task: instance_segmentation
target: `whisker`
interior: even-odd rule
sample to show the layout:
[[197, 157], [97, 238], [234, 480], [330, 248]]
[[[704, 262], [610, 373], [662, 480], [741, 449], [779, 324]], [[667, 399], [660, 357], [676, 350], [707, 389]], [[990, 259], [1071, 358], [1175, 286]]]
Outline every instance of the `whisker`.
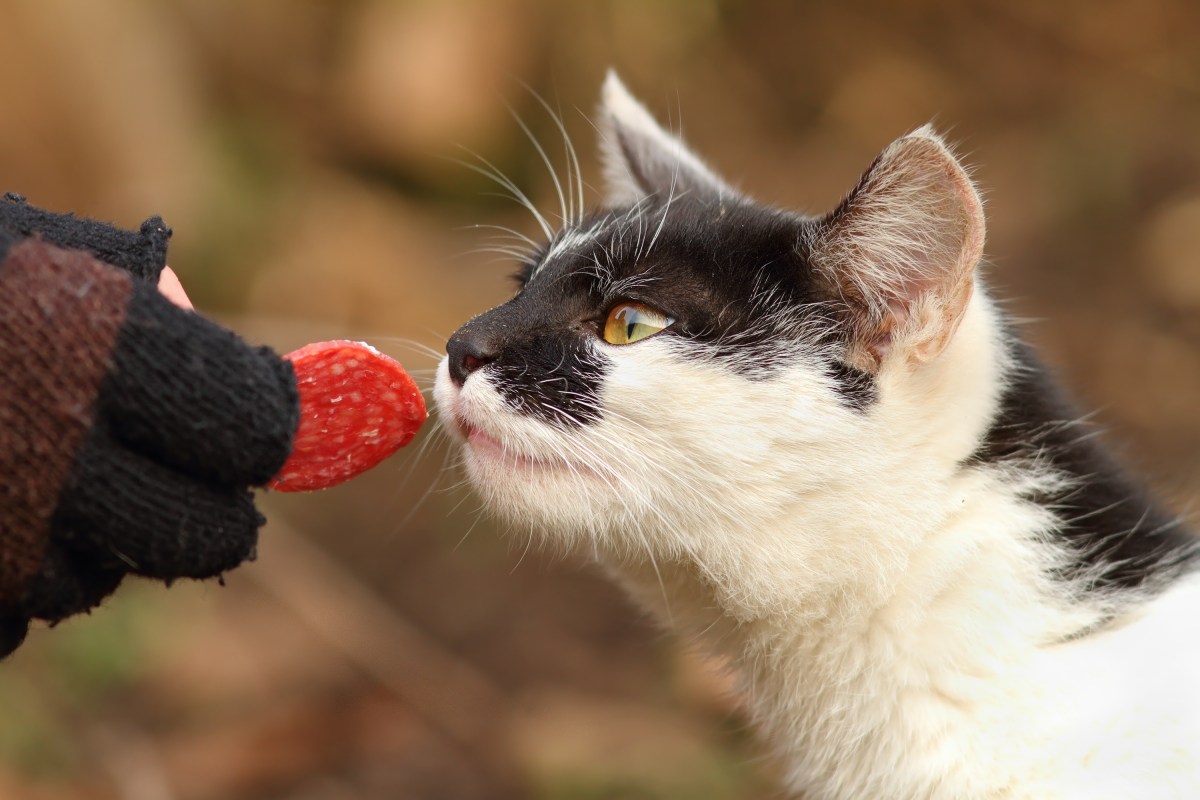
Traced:
[[528, 197], [512, 180], [508, 178], [491, 162], [481, 155], [460, 144], [460, 148], [480, 161], [484, 166], [478, 165], [462, 159], [451, 159], [462, 166], [490, 179], [511, 193], [513, 198], [526, 208], [534, 217], [547, 239], [553, 238], [553, 229], [545, 218]]
[[517, 112], [511, 106], [507, 106], [509, 112], [536, 150], [547, 170], [550, 176], [558, 198], [560, 207], [560, 219], [564, 225], [570, 224], [572, 217], [568, 216], [568, 208], [562, 184], [550, 159], [539, 141]]
[[458, 231], [479, 230], [489, 230], [501, 232], [511, 238], [519, 240], [527, 244], [532, 248], [539, 249], [542, 245], [530, 237], [506, 226], [495, 224], [474, 224], [457, 228]]
[[[429, 357], [436, 361], [440, 361], [442, 357], [443, 353], [431, 346], [421, 341], [403, 337], [389, 336], [378, 336], [372, 335], [371, 338], [373, 342], [385, 342], [410, 348], [421, 354]], [[412, 374], [415, 370], [407, 370]]]
[[569, 220], [571, 224], [579, 224], [582, 220], [584, 207], [583, 180], [581, 168], [576, 149], [562, 119], [561, 113], [556, 112], [539, 93], [532, 89], [527, 83], [525, 87], [545, 110], [554, 122], [557, 127], [564, 142], [568, 164], [568, 195], [572, 186], [572, 175], [576, 194], [571, 196], [571, 203], [572, 213]]
[[486, 245], [463, 251], [462, 256], [465, 257], [489, 253], [505, 256], [520, 261], [527, 260], [532, 254], [528, 251], [514, 247], [510, 247], [501, 245]]

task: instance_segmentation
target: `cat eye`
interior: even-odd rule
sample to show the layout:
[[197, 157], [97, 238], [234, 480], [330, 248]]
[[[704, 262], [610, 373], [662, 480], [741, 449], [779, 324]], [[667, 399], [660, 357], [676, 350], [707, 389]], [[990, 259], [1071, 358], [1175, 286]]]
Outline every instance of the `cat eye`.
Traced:
[[633, 343], [653, 335], [669, 327], [675, 320], [671, 317], [647, 305], [632, 301], [628, 301], [617, 304], [610, 310], [604, 325], [603, 339], [610, 344], [621, 345]]

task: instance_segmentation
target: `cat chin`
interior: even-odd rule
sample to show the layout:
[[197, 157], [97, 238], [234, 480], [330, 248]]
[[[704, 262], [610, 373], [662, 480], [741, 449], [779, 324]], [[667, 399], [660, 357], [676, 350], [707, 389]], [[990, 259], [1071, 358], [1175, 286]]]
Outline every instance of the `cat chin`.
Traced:
[[474, 489], [483, 497], [488, 508], [519, 529], [532, 528], [545, 534], [556, 545], [568, 545], [567, 537], [574, 533], [594, 533], [611, 523], [613, 516], [609, 501], [619, 509], [619, 503], [598, 476], [583, 476], [560, 465], [546, 466], [534, 464], [514, 465], [511, 458], [482, 455], [470, 445], [464, 445], [463, 460], [467, 475]]
[[600, 475], [588, 467], [560, 458], [543, 457], [526, 454], [511, 448], [495, 437], [477, 428], [467, 427], [464, 432], [463, 458], [473, 480], [490, 481], [501, 483], [523, 481], [533, 485], [539, 492], [556, 488], [560, 483], [569, 486], [581, 484], [587, 489], [602, 481]]
[[462, 389], [452, 384], [444, 360], [439, 367], [434, 392], [442, 426], [460, 446], [462, 463], [473, 487], [484, 499], [488, 507], [514, 525], [523, 528], [532, 527], [556, 532], [594, 530], [596, 523], [612, 517], [613, 511], [622, 508], [621, 500], [607, 480], [592, 468], [561, 455], [552, 440], [554, 436], [530, 421], [510, 419], [496, 394], [481, 383]]
[[623, 498], [604, 476], [578, 465], [513, 455], [496, 442], [477, 435], [462, 445], [462, 461], [469, 481], [489, 509], [518, 530], [537, 532], [546, 547], [569, 550], [584, 540], [591, 543], [607, 540], [616, 528], [637, 524], [630, 517], [630, 498]]

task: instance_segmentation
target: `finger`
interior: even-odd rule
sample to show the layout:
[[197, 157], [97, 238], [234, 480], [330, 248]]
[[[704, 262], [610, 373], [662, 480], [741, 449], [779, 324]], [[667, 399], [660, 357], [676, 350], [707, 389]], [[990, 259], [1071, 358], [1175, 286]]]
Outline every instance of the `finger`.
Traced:
[[52, 541], [48, 546], [40, 569], [26, 588], [20, 608], [23, 616], [57, 622], [71, 615], [86, 611], [96, 606], [119, 586], [126, 571], [125, 564], [104, 562], [94, 557], [90, 547], [78, 548], [70, 546], [62, 541]]
[[119, 567], [131, 573], [168, 580], [180, 577], [205, 578], [218, 575], [253, 557], [259, 528], [264, 521], [246, 488], [205, 484], [121, 446], [102, 425], [96, 425], [87, 437], [65, 486], [51, 524], [51, 535], [105, 568]]
[[158, 290], [166, 297], [178, 306], [187, 310], [193, 310], [193, 305], [187, 295], [178, 277], [168, 265], [163, 270], [158, 281]]
[[210, 481], [232, 485], [261, 485], [276, 474], [288, 456], [299, 419], [299, 401], [292, 367], [268, 348], [253, 348], [232, 332], [198, 314], [181, 311], [152, 287], [135, 282], [124, 322], [113, 351], [113, 365], [101, 389], [98, 408], [125, 444], [179, 470]]

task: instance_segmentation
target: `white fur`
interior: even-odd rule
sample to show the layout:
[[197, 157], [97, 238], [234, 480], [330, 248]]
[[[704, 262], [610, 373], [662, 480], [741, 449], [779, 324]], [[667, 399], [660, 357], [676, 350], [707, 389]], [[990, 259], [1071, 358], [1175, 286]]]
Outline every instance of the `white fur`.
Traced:
[[981, 256], [984, 236], [981, 198], [943, 140], [927, 125], [889, 145], [850, 199], [848, 213], [833, 216], [828, 225], [848, 228], [839, 235], [821, 235], [812, 257], [826, 270], [851, 276], [859, 293], [881, 305], [910, 296], [946, 278], [969, 278]]
[[[1200, 798], [1200, 582], [1192, 578], [1152, 600], [1126, 607], [1078, 592], [1046, 575], [1067, 557], [1048, 535], [1057, 520], [1021, 497], [1065, 480], [1047, 467], [964, 466], [994, 415], [1009, 367], [995, 307], [977, 286], [943, 349], [925, 361], [885, 353], [876, 376], [879, 399], [864, 413], [845, 407], [822, 372], [802, 353], [771, 379], [748, 380], [719, 364], [679, 358], [680, 340], [663, 335], [626, 347], [593, 344], [613, 365], [604, 380], [599, 421], [574, 429], [548, 426], [505, 405], [487, 368], [472, 373], [460, 390], [441, 364], [435, 394], [443, 420], [452, 432], [475, 431], [463, 451], [466, 471], [490, 507], [551, 545], [589, 554], [668, 625], [730, 661], [743, 681], [749, 711], [798, 795], [816, 800]], [[644, 128], [643, 110], [611, 86], [604, 90]]]
[[504, 444], [468, 445], [464, 454], [469, 475], [491, 506], [522, 526], [532, 523], [554, 544], [593, 554], [662, 619], [730, 659], [742, 671], [752, 712], [788, 771], [791, 785], [815, 798], [1155, 798], [1192, 797], [1182, 786], [1200, 792], [1200, 716], [1196, 688], [1200, 667], [1200, 584], [1192, 582], [1082, 638], [1065, 642], [1111, 610], [1076, 604], [1044, 576], [1047, 566], [1063, 556], [1040, 540], [1052, 520], [1018, 500], [1025, 477], [987, 468], [959, 471], [993, 409], [999, 359], [990, 306], [978, 298], [944, 356], [916, 373], [885, 375], [878, 408], [861, 421], [838, 403], [820, 376], [797, 369], [783, 381], [758, 383], [672, 360], [666, 340], [610, 353], [616, 365], [602, 398], [609, 415], [596, 425], [567, 434], [507, 409], [480, 371], [458, 393], [441, 368], [436, 395], [444, 416], [460, 416]]

